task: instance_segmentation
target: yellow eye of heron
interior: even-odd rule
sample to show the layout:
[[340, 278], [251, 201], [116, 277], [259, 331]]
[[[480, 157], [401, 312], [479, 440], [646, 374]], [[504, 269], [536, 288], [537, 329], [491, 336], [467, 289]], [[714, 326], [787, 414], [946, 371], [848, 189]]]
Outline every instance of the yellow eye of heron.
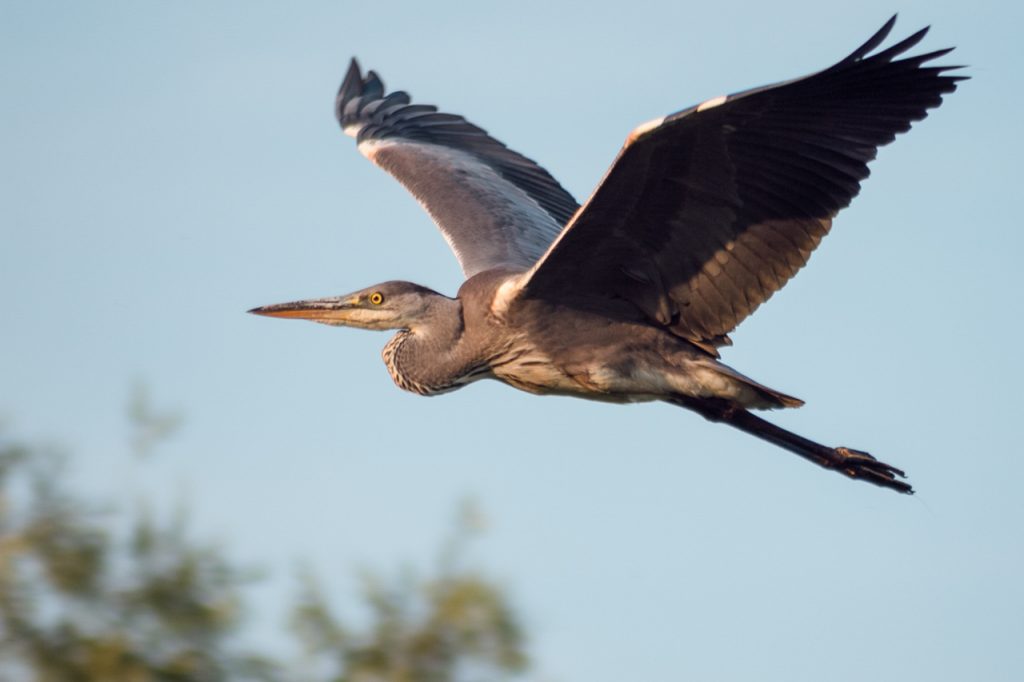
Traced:
[[379, 292], [374, 292], [369, 296], [369, 300], [373, 305], [378, 305], [382, 304], [384, 300], [384, 296]]

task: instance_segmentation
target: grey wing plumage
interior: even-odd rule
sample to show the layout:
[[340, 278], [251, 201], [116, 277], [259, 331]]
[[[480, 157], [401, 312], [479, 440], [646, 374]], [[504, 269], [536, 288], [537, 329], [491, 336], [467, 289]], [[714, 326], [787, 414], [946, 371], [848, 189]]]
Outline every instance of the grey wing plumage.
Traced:
[[648, 317], [705, 347], [728, 342], [726, 335], [802, 268], [831, 225], [832, 218], [855, 197], [879, 148], [928, 114], [964, 78], [944, 74], [955, 67], [925, 66], [950, 49], [895, 60], [924, 37], [927, 28], [889, 48], [871, 55], [894, 25], [895, 16], [865, 44], [834, 66], [811, 76], [708, 101], [637, 128], [590, 199], [522, 282], [518, 295], [562, 299], [623, 298]]
[[354, 58], [336, 98], [336, 115], [344, 131], [356, 138], [360, 152], [399, 180], [423, 205], [448, 241], [467, 277], [494, 267], [507, 266], [525, 269], [535, 264], [579, 206], [548, 172], [531, 160], [511, 150], [460, 116], [438, 112], [433, 105], [412, 104], [409, 95], [401, 90], [387, 94], [381, 79], [371, 70], [364, 76]]

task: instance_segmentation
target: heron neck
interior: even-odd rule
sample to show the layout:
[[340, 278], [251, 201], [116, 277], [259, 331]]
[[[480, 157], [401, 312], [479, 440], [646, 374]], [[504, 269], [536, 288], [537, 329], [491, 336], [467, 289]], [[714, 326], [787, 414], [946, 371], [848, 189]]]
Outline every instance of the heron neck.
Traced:
[[383, 352], [383, 359], [394, 381], [400, 388], [425, 395], [434, 394], [453, 390], [466, 383], [479, 363], [466, 343], [462, 343], [464, 328], [461, 301], [438, 295], [430, 304], [425, 312], [409, 330], [400, 332], [388, 342]]

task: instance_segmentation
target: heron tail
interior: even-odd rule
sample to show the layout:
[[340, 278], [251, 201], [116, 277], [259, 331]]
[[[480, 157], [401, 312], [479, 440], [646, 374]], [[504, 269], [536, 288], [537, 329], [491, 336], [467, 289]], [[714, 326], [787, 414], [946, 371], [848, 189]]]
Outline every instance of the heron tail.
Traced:
[[765, 409], [788, 408], [795, 408], [800, 407], [805, 404], [803, 400], [775, 390], [751, 381], [751, 387], [762, 397], [771, 404]]
[[759, 383], [726, 365], [716, 362], [715, 367], [716, 371], [736, 381], [751, 392], [753, 399], [740, 400], [747, 409], [768, 409], [795, 408], [804, 405], [804, 401], [800, 399], [781, 392]]

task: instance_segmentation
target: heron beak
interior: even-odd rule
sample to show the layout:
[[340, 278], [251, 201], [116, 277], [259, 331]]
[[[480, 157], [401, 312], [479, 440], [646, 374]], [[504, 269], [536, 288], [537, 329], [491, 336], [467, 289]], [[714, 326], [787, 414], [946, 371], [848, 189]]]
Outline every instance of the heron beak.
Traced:
[[346, 324], [352, 311], [356, 309], [357, 298], [349, 297], [329, 297], [331, 298], [314, 299], [277, 304], [254, 308], [247, 312], [264, 316], [294, 319], [304, 319], [326, 324], [339, 325]]

